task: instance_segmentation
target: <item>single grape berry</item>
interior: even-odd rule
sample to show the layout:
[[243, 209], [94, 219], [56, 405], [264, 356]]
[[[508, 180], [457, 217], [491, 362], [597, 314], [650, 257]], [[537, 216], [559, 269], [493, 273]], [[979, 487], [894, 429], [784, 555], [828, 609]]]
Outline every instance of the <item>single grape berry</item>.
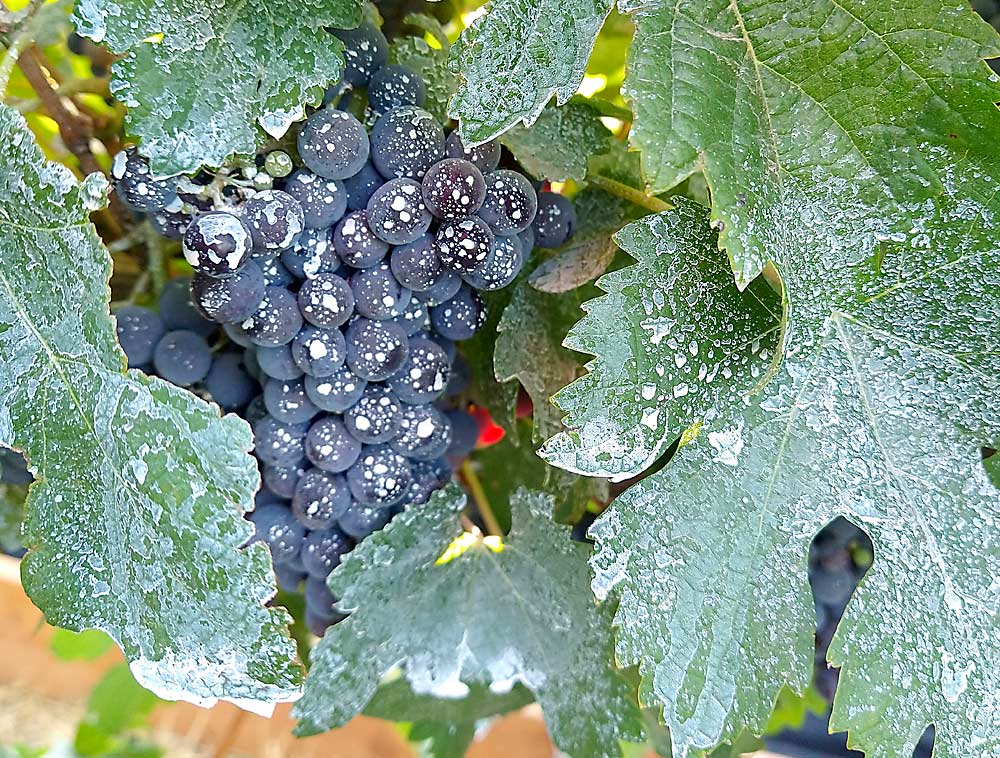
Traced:
[[183, 238], [182, 249], [185, 258], [195, 271], [212, 276], [221, 277], [230, 276], [240, 269], [250, 258], [252, 243], [251, 233], [244, 222], [233, 214], [217, 210], [197, 217], [188, 228]]
[[444, 156], [444, 130], [431, 114], [417, 106], [400, 106], [390, 110], [378, 119], [371, 132], [371, 151], [373, 164], [384, 177], [406, 177], [421, 179], [429, 168]]
[[254, 314], [240, 324], [253, 344], [264, 347], [271, 347], [286, 344], [292, 340], [302, 326], [303, 321], [295, 295], [285, 288], [267, 287], [263, 298]]
[[442, 268], [438, 276], [430, 286], [416, 294], [419, 299], [428, 306], [438, 305], [448, 300], [456, 294], [462, 285], [462, 280], [458, 273], [450, 269]]
[[450, 421], [444, 413], [432, 405], [405, 405], [402, 412], [401, 431], [399, 436], [389, 444], [394, 451], [410, 459], [429, 461], [444, 455], [451, 443], [452, 430]]
[[486, 318], [485, 306], [479, 294], [464, 284], [455, 296], [446, 302], [431, 308], [431, 321], [433, 329], [439, 334], [451, 340], [458, 341], [470, 339], [485, 322]]
[[255, 527], [255, 535], [251, 542], [263, 542], [269, 547], [274, 563], [282, 563], [293, 558], [300, 550], [305, 534], [305, 528], [298, 523], [287, 506], [277, 503], [266, 503], [255, 508], [248, 517]]
[[426, 89], [423, 79], [411, 69], [405, 66], [394, 64], [385, 64], [372, 75], [367, 92], [369, 105], [376, 113], [383, 113], [397, 106], [407, 105], [424, 106]]
[[461, 274], [473, 271], [485, 261], [493, 246], [494, 234], [481, 218], [472, 217], [463, 219], [442, 222], [437, 231], [435, 241], [435, 250], [443, 266]]
[[332, 374], [321, 378], [306, 376], [304, 380], [307, 394], [316, 406], [329, 413], [342, 413], [355, 404], [362, 395], [367, 385], [366, 381], [357, 376], [349, 367], [343, 366]]
[[485, 175], [485, 198], [477, 215], [484, 220], [495, 234], [505, 235], [518, 233], [531, 225], [536, 216], [538, 208], [538, 198], [534, 189], [526, 177], [515, 171], [500, 169]]
[[297, 140], [298, 151], [302, 161], [312, 172], [328, 179], [345, 179], [359, 172], [368, 159], [370, 148], [368, 135], [360, 121], [350, 113], [326, 107], [310, 115], [300, 130]]
[[176, 189], [177, 183], [174, 178], [153, 179], [147, 159], [140, 155], [133, 146], [129, 146], [115, 155], [112, 162], [111, 175], [116, 193], [123, 203], [135, 211], [148, 212], [163, 210], [177, 199]]
[[342, 556], [352, 549], [353, 544], [349, 537], [338, 528], [334, 527], [310, 532], [303, 541], [301, 554], [303, 565], [310, 576], [325, 579], [336, 566], [340, 564]]
[[401, 419], [401, 409], [399, 401], [393, 392], [384, 386], [373, 384], [367, 387], [360, 400], [343, 414], [344, 423], [348, 431], [359, 441], [365, 444], [377, 444], [389, 441], [399, 434]]
[[325, 416], [311, 425], [306, 437], [305, 444], [306, 456], [311, 463], [321, 470], [336, 473], [346, 471], [357, 459], [361, 451], [361, 443], [348, 432], [342, 420], [336, 416]]
[[273, 150], [264, 157], [263, 167], [267, 174], [274, 178], [281, 178], [286, 177], [291, 174], [294, 167], [293, 161], [290, 155], [286, 152], [282, 150]]
[[292, 512], [300, 524], [309, 529], [324, 529], [332, 527], [350, 504], [350, 491], [343, 476], [312, 468], [303, 475], [296, 486], [292, 501]]
[[233, 343], [245, 348], [251, 348], [256, 346], [250, 339], [242, 325], [245, 322], [234, 322], [228, 323], [222, 325], [223, 330], [227, 336]]
[[354, 296], [349, 283], [336, 274], [324, 273], [304, 282], [297, 295], [299, 307], [305, 320], [314, 325], [323, 328], [336, 328], [346, 322], [354, 312]]
[[442, 268], [435, 250], [434, 236], [424, 233], [414, 241], [393, 248], [390, 257], [390, 268], [398, 282], [410, 290], [418, 292], [428, 289], [439, 278]]
[[295, 283], [296, 278], [278, 258], [273, 258], [268, 260], [258, 262], [257, 264], [264, 276], [265, 286], [271, 286], [288, 287], [288, 285]]
[[305, 578], [306, 574], [297, 568], [286, 563], [281, 564], [274, 564], [273, 569], [276, 581], [276, 586], [283, 591], [293, 593], [300, 593], [302, 584]]
[[458, 459], [462, 459], [468, 456], [476, 446], [479, 435], [479, 427], [475, 418], [465, 410], [454, 409], [445, 412], [452, 426], [452, 441], [447, 451], [447, 455]]
[[346, 479], [354, 500], [364, 505], [386, 508], [400, 501], [406, 493], [411, 479], [410, 466], [406, 458], [384, 445], [365, 446], [356, 463], [347, 471]]
[[180, 386], [190, 386], [202, 380], [207, 375], [212, 363], [212, 353], [204, 337], [193, 332], [181, 330], [166, 333], [156, 345], [153, 355], [153, 364], [157, 374], [167, 381]]
[[452, 360], [450, 377], [444, 395], [446, 398], [455, 397], [463, 393], [471, 384], [472, 377], [470, 367], [461, 356], [453, 356]]
[[259, 394], [253, 398], [244, 410], [243, 416], [248, 423], [255, 429], [257, 423], [269, 416], [264, 405], [262, 395]]
[[436, 163], [429, 169], [423, 178], [421, 185], [424, 202], [432, 214], [439, 219], [460, 219], [473, 214], [480, 208], [486, 196], [486, 187], [483, 175], [473, 163], [459, 158], [447, 158]]
[[427, 502], [432, 494], [450, 480], [450, 468], [444, 463], [444, 469], [447, 473], [447, 478], [442, 480], [439, 468], [438, 458], [434, 461], [426, 461], [411, 459], [411, 482], [407, 493], [404, 497], [404, 502], [411, 504], [421, 504]]
[[272, 347], [258, 347], [255, 352], [257, 363], [264, 375], [268, 377], [280, 380], [293, 380], [303, 376], [303, 371], [295, 362], [291, 353], [291, 343]]
[[406, 333], [399, 325], [389, 322], [374, 321], [364, 318], [356, 318], [348, 327], [345, 334], [346, 340], [346, 364], [358, 378], [368, 381], [383, 381], [397, 372], [406, 360], [408, 352], [408, 339]]
[[415, 404], [429, 403], [441, 396], [446, 388], [450, 372], [450, 361], [445, 351], [438, 345], [426, 339], [415, 338], [410, 340], [407, 360], [398, 372], [387, 380], [387, 384], [404, 403]]
[[266, 287], [263, 271], [253, 261], [249, 261], [233, 276], [221, 279], [197, 273], [192, 277], [190, 291], [193, 302], [204, 317], [218, 323], [240, 322], [250, 318], [256, 311], [264, 295]]
[[388, 508], [366, 505], [359, 502], [353, 502], [338, 522], [342, 530], [356, 541], [361, 541], [370, 535], [382, 529], [390, 521], [391, 514]]
[[297, 279], [309, 279], [324, 273], [333, 273], [342, 265], [333, 246], [331, 229], [327, 228], [316, 229], [307, 228], [302, 233], [296, 243], [289, 249], [281, 252], [281, 262]]
[[166, 210], [150, 212], [147, 217], [158, 234], [173, 240], [182, 240], [184, 235], [192, 220], [193, 216], [188, 213], [164, 209]]
[[364, 268], [372, 266], [380, 262], [389, 250], [389, 245], [375, 235], [369, 226], [366, 211], [360, 210], [346, 215], [334, 228], [333, 241], [334, 247], [342, 262], [355, 268]]
[[442, 348], [448, 356], [453, 365], [460, 357], [457, 353], [457, 349], [453, 340], [444, 337], [431, 329], [427, 329], [417, 333], [413, 338], [420, 338], [429, 340]]
[[114, 313], [117, 323], [116, 329], [119, 343], [126, 355], [130, 368], [149, 364], [153, 357], [155, 347], [165, 333], [165, 327], [159, 316], [149, 309], [139, 306], [130, 305], [119, 308]]
[[269, 379], [265, 384], [263, 390], [264, 403], [270, 415], [282, 422], [294, 424], [308, 422], [319, 413], [319, 409], [309, 399], [304, 388], [303, 379], [285, 380]]
[[300, 169], [291, 175], [285, 183], [284, 191], [297, 200], [303, 210], [305, 226], [309, 228], [325, 228], [333, 225], [344, 215], [347, 205], [347, 191], [342, 181], [319, 176], [306, 169]]
[[344, 364], [346, 349], [345, 337], [339, 329], [324, 329], [311, 325], [305, 325], [291, 342], [291, 352], [294, 361], [305, 373], [315, 377], [323, 377], [331, 375]]
[[532, 225], [535, 237], [534, 244], [539, 247], [546, 248], [556, 248], [564, 244], [572, 234], [576, 226], [576, 214], [572, 204], [567, 198], [560, 194], [549, 192], [543, 192], [538, 194], [538, 211]]
[[399, 245], [413, 242], [426, 232], [430, 226], [432, 218], [422, 197], [421, 184], [410, 178], [397, 178], [387, 182], [372, 195], [366, 209], [368, 225], [374, 234], [384, 241], [394, 245]]
[[293, 495], [298, 482], [308, 469], [308, 464], [299, 463], [294, 465], [281, 467], [275, 466], [263, 465], [262, 478], [264, 485], [269, 491], [282, 498], [291, 499]]
[[462, 276], [465, 282], [477, 290], [489, 291], [503, 288], [510, 284], [517, 276], [523, 266], [523, 258], [520, 240], [515, 236], [505, 236], [497, 235], [494, 240], [493, 248], [484, 263], [473, 271]]
[[522, 252], [525, 259], [529, 258], [535, 246], [535, 234], [532, 226], [528, 226], [516, 235], [521, 243]]
[[429, 308], [426, 304], [415, 298], [411, 298], [403, 313], [389, 320], [402, 328], [407, 336], [411, 336], [419, 332], [430, 328]]
[[388, 57], [388, 42], [380, 30], [373, 24], [366, 22], [355, 29], [346, 30], [336, 29], [332, 33], [344, 43], [343, 55], [345, 66], [342, 76], [343, 81], [355, 87], [366, 86], [375, 72], [386, 64]]
[[247, 405], [258, 390], [257, 382], [251, 377], [246, 368], [241, 354], [236, 352], [225, 352], [215, 358], [204, 381], [205, 388], [215, 402], [228, 411], [237, 410]]
[[242, 216], [251, 233], [252, 243], [255, 252], [264, 253], [275, 253], [289, 248], [297, 241], [305, 226], [304, 210], [298, 200], [286, 192], [279, 190], [266, 190], [256, 194], [247, 201], [242, 208]]
[[382, 263], [376, 266], [356, 271], [351, 275], [350, 286], [354, 296], [355, 310], [360, 315], [373, 320], [386, 320], [402, 314], [412, 295], [411, 291], [401, 286], [392, 273], [389, 264]]
[[498, 166], [501, 156], [501, 146], [496, 139], [471, 148], [465, 146], [458, 131], [453, 131], [448, 136], [445, 149], [447, 157], [464, 159], [472, 163], [484, 174], [494, 170]]
[[191, 295], [191, 277], [178, 277], [168, 281], [164, 286], [158, 302], [159, 315], [167, 331], [178, 330], [193, 331], [207, 338], [217, 330], [217, 324], [206, 319], [194, 305]]
[[357, 174], [344, 180], [344, 185], [347, 195], [347, 208], [351, 210], [361, 210], [365, 208], [371, 196], [386, 181], [369, 160]]
[[255, 452], [264, 463], [276, 466], [288, 466], [297, 464], [304, 458], [304, 440], [309, 424], [290, 424], [266, 415], [254, 424]]

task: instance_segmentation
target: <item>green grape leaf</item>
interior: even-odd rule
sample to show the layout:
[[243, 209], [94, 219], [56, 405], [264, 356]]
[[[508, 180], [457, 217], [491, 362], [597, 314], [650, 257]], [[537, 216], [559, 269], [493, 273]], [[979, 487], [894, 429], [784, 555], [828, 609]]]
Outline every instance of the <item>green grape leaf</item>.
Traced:
[[326, 85], [340, 77], [343, 45], [323, 27], [354, 28], [362, 21], [362, 0], [308, 0], [292, 3], [263, 0], [218, 0], [209, 4], [192, 0], [81, 0], [75, 5], [74, 20], [77, 31], [123, 56], [112, 68], [112, 93], [128, 107], [127, 130], [142, 141], [142, 150], [158, 175], [194, 171], [204, 164], [218, 166], [234, 153], [251, 154], [269, 135], [280, 138], [293, 122], [305, 116], [305, 106], [319, 103]]
[[[908, 235], [883, 242], [869, 259], [855, 260], [852, 247], [804, 247], [779, 264], [788, 298], [783, 360], [772, 382], [752, 401], [720, 410], [665, 468], [629, 489], [593, 524], [595, 594], [618, 599], [616, 659], [642, 671], [641, 701], [661, 705], [679, 758], [730, 739], [745, 726], [760, 734], [782, 686], [803, 692], [812, 670], [814, 614], [806, 573], [808, 545], [814, 533], [839, 515], [864, 528], [874, 543], [875, 561], [849, 604], [829, 651], [829, 661], [842, 669], [830, 728], [849, 731], [849, 744], [879, 758], [910, 754], [928, 724], [936, 725], [936, 755], [992, 755], [1000, 751], [1000, 620], [996, 605], [1000, 559], [994, 536], [1000, 524], [1000, 497], [981, 462], [981, 448], [1000, 439], [1000, 357], [994, 324], [1000, 319], [1000, 164], [995, 143], [970, 139], [980, 128], [1000, 133], [1000, 118], [983, 74], [967, 86], [985, 95], [968, 128], [957, 121], [947, 143], [926, 149], [923, 169], [942, 190], [931, 202], [914, 202], [908, 213], [916, 219]], [[737, 321], [742, 315], [737, 301], [714, 298], [704, 319]], [[708, 255], [717, 242], [675, 230], [672, 239]], [[751, 363], [738, 366], [743, 385], [754, 382]], [[642, 338], [640, 326], [619, 341]]]
[[520, 489], [512, 499], [513, 528], [502, 544], [464, 534], [456, 514], [465, 506], [465, 496], [451, 484], [422, 506], [409, 508], [351, 552], [331, 575], [329, 586], [351, 616], [329, 630], [314, 651], [305, 695], [294, 707], [298, 733], [306, 735], [343, 724], [365, 706], [385, 673], [398, 665], [417, 692], [454, 692], [475, 683], [499, 686], [520, 681], [539, 701], [555, 745], [568, 754], [596, 758], [618, 756], [618, 740], [639, 741], [642, 731], [634, 692], [612, 666], [610, 656], [610, 606], [596, 607], [586, 587], [588, 546], [570, 541], [565, 529], [550, 522], [552, 502], [547, 496]]
[[913, 210], [941, 193], [941, 183], [929, 162], [939, 145], [956, 151], [994, 141], [994, 135], [975, 119], [983, 104], [1000, 98], [997, 82], [988, 82], [982, 58], [1000, 55], [997, 34], [964, 4], [927, 0], [879, 9], [857, 0], [820, 0], [806, 4], [789, 0], [682, 0], [672, 3], [621, 0], [622, 11], [635, 11], [636, 35], [632, 45], [624, 91], [634, 106], [635, 120], [629, 139], [642, 153], [644, 171], [654, 193], [668, 189], [701, 168], [712, 186], [713, 216], [741, 287], [754, 278], [768, 260], [786, 260], [808, 250], [843, 251], [836, 259], [861, 260], [871, 255], [878, 240], [909, 232], [917, 215]]
[[[449, 66], [449, 51], [447, 47], [433, 47], [421, 37], [404, 36], [394, 39], [390, 46], [390, 61], [410, 68], [417, 72], [424, 80], [426, 89], [426, 98], [423, 107], [444, 124], [449, 120], [447, 110], [449, 101], [455, 93], [458, 85], [458, 78]], [[447, 42], [447, 37], [437, 37], [443, 30], [435, 29], [436, 20], [429, 16], [407, 16], [407, 22], [413, 24], [427, 24], [429, 28], [435, 30], [435, 36], [439, 41]]]
[[71, 629], [102, 628], [121, 645], [138, 681], [164, 698], [209, 703], [222, 698], [261, 708], [297, 697], [301, 676], [282, 612], [262, 606], [274, 592], [268, 554], [261, 544], [241, 551], [253, 528], [241, 518], [259, 482], [247, 424], [180, 389], [136, 371], [124, 372], [125, 362], [108, 309], [110, 258], [86, 215], [106, 200], [106, 182], [95, 174], [79, 185], [66, 168], [45, 161], [19, 114], [0, 106], [0, 137], [7, 151], [0, 183], [0, 444], [23, 451], [37, 480], [30, 488], [22, 534], [29, 551], [20, 564], [25, 590], [50, 623]]
[[126, 731], [142, 727], [153, 708], [161, 701], [153, 694], [139, 685], [125, 664], [119, 664], [109, 670], [95, 686], [88, 700], [86, 711], [77, 729], [73, 747], [77, 756], [104, 756], [114, 754], [114, 749], [121, 744], [120, 739]]
[[55, 628], [49, 642], [49, 648], [54, 655], [62, 660], [96, 660], [114, 646], [114, 641], [105, 633], [96, 629], [88, 629], [78, 632], [60, 628]]
[[463, 79], [450, 105], [450, 115], [459, 120], [462, 137], [469, 145], [489, 141], [521, 120], [528, 126], [535, 121], [554, 93], [558, 104], [564, 104], [575, 93], [582, 79], [597, 34], [614, 5], [614, 0], [518, 0], [514, 2], [490, 2], [486, 14], [467, 28], [452, 49], [452, 64]]
[[556, 181], [583, 180], [586, 175], [589, 156], [604, 153], [611, 149], [612, 135], [600, 120], [600, 114], [585, 98], [574, 98], [564, 105], [545, 107], [531, 126], [514, 126], [500, 137], [502, 144], [506, 146], [525, 170], [536, 178]]
[[428, 694], [417, 694], [404, 676], [380, 685], [375, 694], [365, 707], [365, 715], [394, 721], [429, 722], [447, 723], [452, 722], [473, 722], [504, 714], [531, 704], [534, 700], [530, 691], [521, 684], [517, 684], [507, 692], [493, 693], [486, 684], [472, 684], [468, 686], [468, 693], [461, 698], [441, 698]]
[[471, 377], [469, 395], [474, 402], [488, 410], [496, 424], [509, 433], [514, 427], [519, 388], [518, 383], [511, 381], [499, 383], [495, 377], [494, 360], [497, 337], [497, 328], [503, 313], [512, 296], [512, 286], [496, 291], [482, 293], [487, 309], [487, 318], [485, 323], [470, 340], [459, 343], [459, 350], [468, 366]]
[[[587, 365], [589, 373], [558, 392], [553, 400], [565, 413], [566, 430], [549, 439], [541, 453], [548, 462], [570, 471], [622, 480], [650, 466], [688, 426], [709, 419], [746, 395], [767, 372], [779, 342], [780, 304], [778, 296], [760, 279], [744, 292], [737, 290], [723, 253], [713, 249], [717, 236], [707, 227], [708, 210], [691, 201], [676, 197], [677, 208], [633, 222], [616, 234], [617, 243], [639, 263], [603, 276], [597, 283], [607, 294], [584, 305], [586, 316], [568, 332], [566, 346], [597, 357]], [[719, 449], [720, 458], [730, 454], [723, 448]]]
[[476, 726], [473, 722], [453, 722], [419, 721], [412, 724], [407, 735], [408, 740], [419, 745], [418, 758], [456, 758], [464, 756], [475, 738]]

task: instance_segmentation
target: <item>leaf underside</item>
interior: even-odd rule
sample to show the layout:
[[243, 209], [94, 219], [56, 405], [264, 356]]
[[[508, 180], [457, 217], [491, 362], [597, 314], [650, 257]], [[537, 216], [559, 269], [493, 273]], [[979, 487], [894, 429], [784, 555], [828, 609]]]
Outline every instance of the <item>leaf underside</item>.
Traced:
[[304, 117], [306, 105], [318, 103], [326, 85], [340, 77], [343, 45], [323, 27], [352, 28], [361, 23], [363, 4], [360, 0], [305, 0], [289, 3], [266, 0], [217, 0], [207, 3], [196, 0], [82, 0], [75, 5], [74, 22], [79, 33], [107, 45], [113, 52], [124, 56], [112, 67], [112, 93], [128, 107], [127, 129], [142, 141], [142, 149], [157, 174], [191, 172], [203, 165], [220, 166], [230, 155], [252, 153], [267, 136], [281, 136], [293, 122]]
[[353, 614], [329, 631], [314, 651], [305, 696], [294, 708], [300, 734], [310, 734], [345, 723], [366, 705], [382, 676], [398, 665], [416, 692], [453, 691], [462, 683], [498, 686], [519, 681], [532, 691], [543, 711], [555, 745], [572, 756], [618, 757], [618, 740], [641, 741], [640, 719], [633, 692], [609, 661], [610, 605], [596, 607], [587, 587], [586, 546], [568, 540], [566, 530], [551, 523], [551, 498], [525, 490], [514, 493], [511, 504], [513, 528], [498, 553], [479, 540], [446, 562], [438, 561], [451, 542], [464, 533], [456, 515], [466, 501], [458, 487], [451, 485], [422, 506], [410, 508], [354, 550], [331, 575], [330, 589]]
[[104, 203], [105, 183], [95, 175], [79, 185], [66, 168], [45, 161], [20, 116], [7, 107], [0, 108], [0, 138], [8, 150], [0, 180], [0, 443], [23, 450], [38, 481], [30, 488], [22, 537], [30, 550], [21, 565], [24, 588], [52, 624], [72, 629], [103, 628], [121, 645], [139, 682], [166, 698], [208, 703], [220, 698], [262, 706], [296, 697], [301, 677], [291, 641], [284, 630], [285, 614], [262, 605], [274, 593], [268, 557], [262, 546], [240, 551], [253, 528], [240, 518], [258, 484], [248, 426], [234, 416], [219, 417], [218, 409], [171, 385], [136, 371], [126, 372], [107, 303], [110, 259], [87, 218], [87, 211]]

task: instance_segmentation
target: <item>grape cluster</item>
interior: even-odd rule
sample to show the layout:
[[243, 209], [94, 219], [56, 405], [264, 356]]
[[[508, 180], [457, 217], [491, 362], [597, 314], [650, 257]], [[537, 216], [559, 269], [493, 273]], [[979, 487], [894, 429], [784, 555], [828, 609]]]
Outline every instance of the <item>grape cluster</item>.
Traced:
[[[317, 635], [341, 618], [324, 581], [348, 550], [386, 523], [407, 504], [421, 503], [452, 477], [453, 467], [472, 450], [478, 435], [477, 421], [453, 403], [470, 378], [454, 343], [471, 338], [484, 324], [487, 312], [480, 291], [500, 289], [515, 280], [536, 244], [552, 248], [566, 243], [576, 222], [571, 202], [559, 195], [540, 191], [520, 172], [499, 166], [505, 155], [496, 141], [469, 148], [423, 109], [425, 84], [413, 70], [386, 63], [387, 43], [376, 26], [336, 33], [345, 44], [346, 72], [328, 94], [327, 103], [302, 122], [296, 136], [296, 157], [276, 149], [243, 168], [238, 182], [227, 182], [224, 174], [155, 180], [135, 151], [117, 160], [116, 187], [124, 203], [149, 215], [164, 234], [180, 240], [193, 277], [171, 281], [157, 312], [134, 305], [117, 310], [119, 337], [130, 364], [211, 396], [225, 409], [240, 412], [252, 425], [263, 484], [250, 517], [258, 539], [269, 545], [279, 586], [292, 591], [305, 585], [307, 623]], [[368, 101], [360, 119], [344, 108], [366, 85]]]

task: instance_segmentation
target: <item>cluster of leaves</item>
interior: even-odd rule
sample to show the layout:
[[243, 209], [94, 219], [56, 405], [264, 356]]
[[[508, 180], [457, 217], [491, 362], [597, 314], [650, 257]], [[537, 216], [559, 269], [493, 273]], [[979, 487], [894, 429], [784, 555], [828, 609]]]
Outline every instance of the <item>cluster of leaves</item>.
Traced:
[[[843, 668], [832, 723], [870, 756], [907, 755], [930, 723], [942, 755], [989, 755], [1000, 749], [1000, 619], [996, 605], [1000, 519], [996, 455], [983, 465], [981, 448], [1000, 444], [1000, 254], [999, 85], [982, 60], [1000, 54], [998, 36], [966, 8], [923, 0], [896, 7], [857, 2], [695, 1], [497, 0], [459, 37], [431, 18], [408, 18], [425, 35], [395, 41], [390, 55], [425, 76], [430, 111], [456, 118], [469, 144], [496, 137], [538, 179], [572, 183], [581, 224], [572, 244], [538, 262], [490, 303], [492, 323], [465, 350], [475, 379], [471, 394], [508, 431], [504, 443], [477, 453], [470, 467], [480, 508], [490, 503], [508, 536], [471, 536], [458, 519], [466, 498], [450, 487], [358, 547], [329, 580], [350, 617], [316, 646], [298, 715], [302, 734], [337, 726], [361, 711], [413, 722], [410, 735], [443, 756], [462, 752], [480, 719], [538, 700], [557, 747], [576, 756], [618, 756], [621, 742], [650, 740], [684, 758], [764, 732], [779, 693], [806, 693], [812, 666], [814, 616], [805, 569], [809, 540], [828, 521], [843, 515], [871, 535], [877, 555], [830, 648], [830, 663]], [[283, 612], [263, 607], [273, 590], [263, 549], [240, 550], [250, 531], [240, 518], [257, 486], [247, 426], [184, 392], [124, 368], [106, 303], [109, 257], [86, 216], [103, 202], [104, 184], [46, 162], [19, 115], [0, 105], [0, 136], [8, 148], [0, 179], [0, 443], [25, 451], [37, 478], [26, 503], [24, 586], [54, 624], [105, 629], [123, 647], [140, 682], [165, 697], [264, 705], [299, 697], [302, 676]], [[75, 28], [120, 54], [110, 88], [128, 107], [127, 128], [164, 174], [218, 164], [282, 134], [340, 71], [339, 44], [323, 27], [354, 27], [365, 10], [357, 0], [323, 0], [275, 9], [274, 3], [80, 0], [74, 12]], [[551, 521], [576, 522], [590, 502], [607, 503], [608, 484], [647, 472], [675, 449], [668, 464], [624, 490], [592, 526], [593, 552]], [[603, 98], [574, 97], [588, 70], [609, 82]], [[516, 418], [519, 386], [534, 406], [530, 422]], [[632, 153], [601, 118], [626, 126]]]

